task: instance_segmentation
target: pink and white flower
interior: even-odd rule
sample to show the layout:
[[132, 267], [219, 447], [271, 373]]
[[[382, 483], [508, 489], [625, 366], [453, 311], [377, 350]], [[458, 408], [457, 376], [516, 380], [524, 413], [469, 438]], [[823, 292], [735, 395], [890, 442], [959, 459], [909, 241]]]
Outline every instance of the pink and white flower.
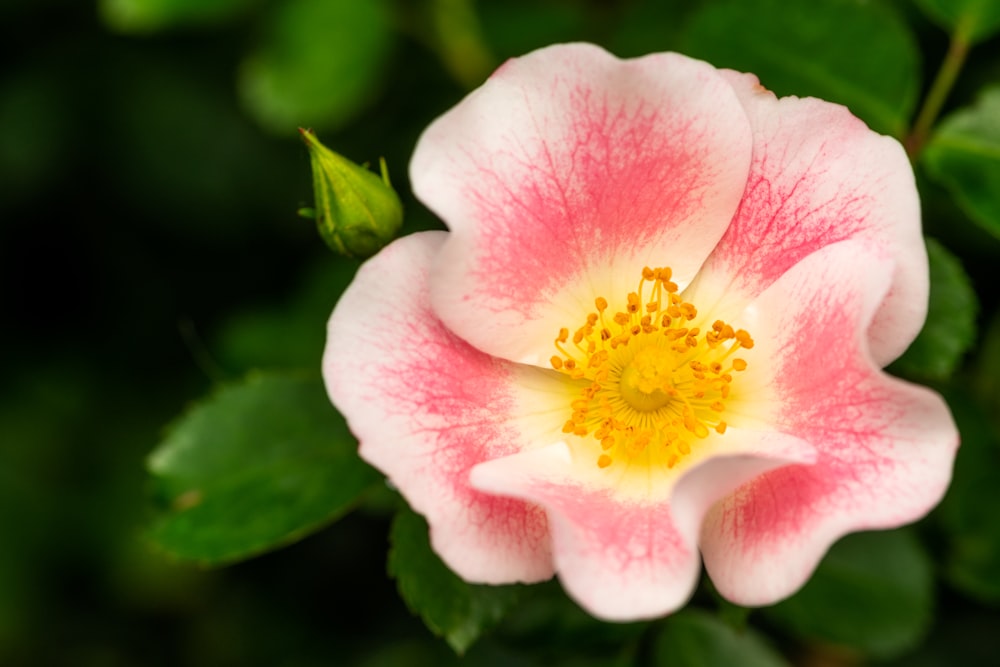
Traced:
[[332, 314], [323, 368], [330, 397], [347, 418], [365, 459], [381, 470], [430, 524], [433, 548], [456, 573], [473, 583], [535, 582], [558, 574], [567, 592], [593, 614], [610, 620], [658, 616], [683, 606], [696, 584], [702, 558], [718, 591], [737, 604], [760, 605], [788, 596], [804, 583], [831, 543], [850, 531], [898, 526], [917, 519], [938, 502], [949, 482], [958, 437], [941, 397], [881, 372], [913, 340], [925, 318], [929, 275], [912, 172], [898, 142], [873, 133], [843, 107], [814, 99], [776, 98], [751, 75], [725, 71], [671, 52], [622, 61], [593, 45], [552, 46], [506, 63], [486, 83], [433, 123], [420, 138], [410, 169], [414, 191], [451, 229], [402, 237], [364, 265]]

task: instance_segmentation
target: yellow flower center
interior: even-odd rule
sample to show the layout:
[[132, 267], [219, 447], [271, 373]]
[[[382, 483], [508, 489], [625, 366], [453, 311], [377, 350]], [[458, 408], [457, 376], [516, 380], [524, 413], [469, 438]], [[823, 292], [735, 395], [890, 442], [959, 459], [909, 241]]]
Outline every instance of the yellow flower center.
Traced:
[[570, 336], [569, 329], [563, 328], [554, 342], [559, 354], [550, 359], [554, 368], [580, 383], [581, 393], [570, 403], [571, 415], [562, 428], [564, 433], [592, 437], [600, 444], [597, 466], [606, 468], [619, 459], [673, 467], [712, 431], [724, 435], [727, 426], [722, 417], [735, 373], [746, 370], [747, 361], [732, 356], [739, 348], [750, 349], [754, 343], [749, 334], [717, 319], [706, 333], [688, 325], [697, 317], [697, 309], [677, 294], [678, 286], [671, 281], [671, 269], [645, 267], [637, 291], [628, 294], [622, 309], [612, 314], [604, 297], [595, 298], [596, 312], [589, 313], [585, 323]]

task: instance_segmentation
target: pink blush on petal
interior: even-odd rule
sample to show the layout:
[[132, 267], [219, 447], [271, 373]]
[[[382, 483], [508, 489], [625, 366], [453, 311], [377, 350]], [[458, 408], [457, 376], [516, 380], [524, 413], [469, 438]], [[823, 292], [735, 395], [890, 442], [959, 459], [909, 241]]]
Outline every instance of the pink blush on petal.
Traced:
[[[467, 194], [483, 222], [481, 234], [491, 241], [478, 247], [477, 261], [472, 269], [488, 295], [502, 303], [511, 300], [510, 284], [525, 283], [545, 291], [559, 291], [562, 282], [576, 278], [587, 269], [581, 258], [599, 264], [628, 246], [647, 246], [664, 234], [663, 227], [636, 224], [636, 220], [682, 220], [691, 218], [702, 205], [701, 197], [686, 199], [685, 194], [699, 191], [711, 177], [700, 169], [694, 149], [672, 145], [678, 136], [692, 138], [691, 146], [699, 145], [690, 119], [665, 118], [642, 104], [634, 109], [610, 108], [607, 100], [597, 99], [595, 91], [576, 88], [570, 94], [573, 122], [564, 138], [549, 141], [532, 152], [523, 146], [500, 157], [507, 163], [520, 163], [517, 180], [511, 183], [510, 174], [477, 156], [469, 156], [479, 171]], [[517, 218], [528, 223], [518, 228], [510, 223]], [[560, 171], [559, 164], [570, 166]], [[514, 226], [518, 234], [508, 232]]]
[[469, 580], [489, 582], [536, 581], [552, 575], [547, 522], [542, 510], [525, 503], [482, 493], [469, 486], [468, 473], [476, 463], [512, 453], [532, 442], [532, 436], [516, 429], [511, 419], [517, 370], [509, 363], [480, 352], [453, 334], [435, 317], [428, 302], [427, 283], [428, 265], [443, 241], [443, 233], [431, 232], [400, 239], [363, 266], [331, 316], [323, 373], [331, 399], [344, 413], [351, 429], [360, 441], [360, 456], [384, 472], [415, 510], [426, 516], [431, 527], [433, 546], [450, 566]]

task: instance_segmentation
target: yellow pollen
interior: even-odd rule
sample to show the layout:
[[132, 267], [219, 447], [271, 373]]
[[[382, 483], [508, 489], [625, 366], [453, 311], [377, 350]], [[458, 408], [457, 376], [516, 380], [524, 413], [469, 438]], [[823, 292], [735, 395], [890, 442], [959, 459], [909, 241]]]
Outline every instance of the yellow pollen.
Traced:
[[674, 468], [708, 437], [724, 435], [728, 424], [720, 418], [731, 394], [734, 374], [746, 371], [748, 364], [744, 358], [730, 358], [739, 349], [751, 350], [755, 344], [749, 333], [716, 319], [704, 334], [699, 327], [688, 326], [699, 316], [697, 308], [683, 298], [669, 268], [643, 267], [638, 287], [612, 308], [604, 296], [594, 298], [595, 312], [585, 313], [582, 326], [570, 336], [570, 328], [561, 328], [555, 340], [556, 354], [550, 360], [552, 368], [578, 382], [579, 392], [568, 405], [570, 416], [561, 431], [593, 443], [598, 468], [637, 464]]

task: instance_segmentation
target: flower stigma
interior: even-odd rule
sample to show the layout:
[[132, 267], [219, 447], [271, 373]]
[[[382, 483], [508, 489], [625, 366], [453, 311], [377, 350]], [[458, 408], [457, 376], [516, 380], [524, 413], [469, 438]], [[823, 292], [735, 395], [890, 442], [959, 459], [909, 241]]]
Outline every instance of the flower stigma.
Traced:
[[717, 319], [706, 332], [688, 325], [699, 315], [694, 305], [683, 300], [669, 268], [644, 268], [637, 290], [628, 294], [621, 310], [612, 311], [606, 298], [598, 296], [594, 303], [596, 309], [574, 333], [563, 327], [554, 342], [559, 353], [549, 360], [554, 369], [580, 382], [581, 392], [570, 404], [572, 412], [562, 429], [563, 433], [592, 437], [601, 445], [596, 465], [605, 469], [620, 460], [673, 467], [692, 451], [692, 447], [715, 431], [719, 435], [726, 433], [725, 404], [730, 395], [734, 374], [746, 370], [747, 361], [733, 355], [739, 349], [750, 349], [755, 345], [749, 333]]

